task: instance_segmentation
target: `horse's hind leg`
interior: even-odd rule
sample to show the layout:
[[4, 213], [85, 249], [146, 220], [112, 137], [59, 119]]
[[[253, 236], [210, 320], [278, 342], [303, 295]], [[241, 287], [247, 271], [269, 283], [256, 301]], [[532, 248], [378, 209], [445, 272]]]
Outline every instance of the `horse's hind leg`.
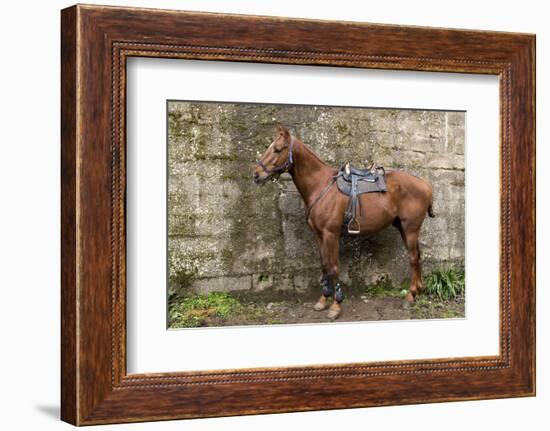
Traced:
[[411, 275], [410, 289], [405, 299], [410, 302], [414, 302], [415, 297], [422, 292], [422, 281], [421, 258], [419, 243], [419, 229], [414, 226], [411, 226], [406, 223], [402, 223], [398, 220], [394, 224], [399, 231], [408, 250]]
[[409, 258], [411, 270], [411, 286], [406, 297], [407, 301], [413, 302], [416, 296], [420, 294], [423, 288], [422, 283], [421, 254], [418, 239], [418, 233], [407, 235], [407, 246], [409, 253]]

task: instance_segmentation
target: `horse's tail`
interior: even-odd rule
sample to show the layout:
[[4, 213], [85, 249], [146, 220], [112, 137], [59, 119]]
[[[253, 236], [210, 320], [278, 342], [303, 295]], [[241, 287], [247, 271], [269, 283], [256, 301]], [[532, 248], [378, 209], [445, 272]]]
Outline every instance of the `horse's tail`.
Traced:
[[430, 218], [434, 218], [435, 216], [434, 212], [433, 211], [433, 194], [432, 189], [430, 184], [430, 190], [429, 201], [430, 203], [427, 210], [427, 213]]

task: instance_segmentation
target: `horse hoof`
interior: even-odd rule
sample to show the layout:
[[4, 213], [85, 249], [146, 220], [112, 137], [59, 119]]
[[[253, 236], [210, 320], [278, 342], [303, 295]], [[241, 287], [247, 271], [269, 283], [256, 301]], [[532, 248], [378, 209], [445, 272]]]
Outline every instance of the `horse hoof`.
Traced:
[[415, 297], [409, 292], [405, 298], [407, 302], [412, 303], [414, 303], [415, 299]]
[[328, 303], [326, 302], [318, 301], [314, 306], [314, 310], [317, 311], [321, 311], [325, 310], [328, 306]]
[[340, 315], [341, 314], [341, 310], [338, 306], [338, 308], [334, 307], [331, 307], [329, 310], [327, 317], [332, 320], [336, 320]]

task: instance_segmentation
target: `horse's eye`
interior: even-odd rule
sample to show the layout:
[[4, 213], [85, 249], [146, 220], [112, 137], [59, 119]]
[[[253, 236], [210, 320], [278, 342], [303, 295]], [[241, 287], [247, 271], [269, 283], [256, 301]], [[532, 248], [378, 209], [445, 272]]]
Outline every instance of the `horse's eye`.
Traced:
[[282, 152], [282, 148], [278, 149], [279, 148], [274, 147], [274, 152], [276, 153], [280, 153]]

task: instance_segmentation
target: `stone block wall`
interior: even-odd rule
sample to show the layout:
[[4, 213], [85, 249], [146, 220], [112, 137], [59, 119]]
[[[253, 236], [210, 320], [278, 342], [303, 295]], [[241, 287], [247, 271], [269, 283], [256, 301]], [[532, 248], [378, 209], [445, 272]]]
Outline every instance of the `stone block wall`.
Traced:
[[[202, 292], [239, 290], [294, 289], [301, 291], [318, 287], [321, 273], [317, 248], [304, 216], [304, 205], [289, 176], [284, 174], [278, 182], [259, 187], [253, 184], [251, 175], [254, 163], [276, 136], [275, 123], [282, 123], [330, 165], [339, 166], [348, 161], [357, 166], [366, 166], [372, 161], [388, 169], [402, 169], [431, 181], [434, 191], [434, 210], [437, 218], [426, 218], [421, 233], [421, 245], [425, 271], [447, 264], [464, 264], [464, 247], [465, 113], [415, 110], [192, 102], [171, 101], [168, 105], [168, 262], [170, 292]], [[367, 285], [387, 278], [397, 285], [408, 277], [408, 257], [398, 231], [391, 227], [371, 238], [348, 238], [344, 240], [341, 255], [341, 278], [346, 284]]]

